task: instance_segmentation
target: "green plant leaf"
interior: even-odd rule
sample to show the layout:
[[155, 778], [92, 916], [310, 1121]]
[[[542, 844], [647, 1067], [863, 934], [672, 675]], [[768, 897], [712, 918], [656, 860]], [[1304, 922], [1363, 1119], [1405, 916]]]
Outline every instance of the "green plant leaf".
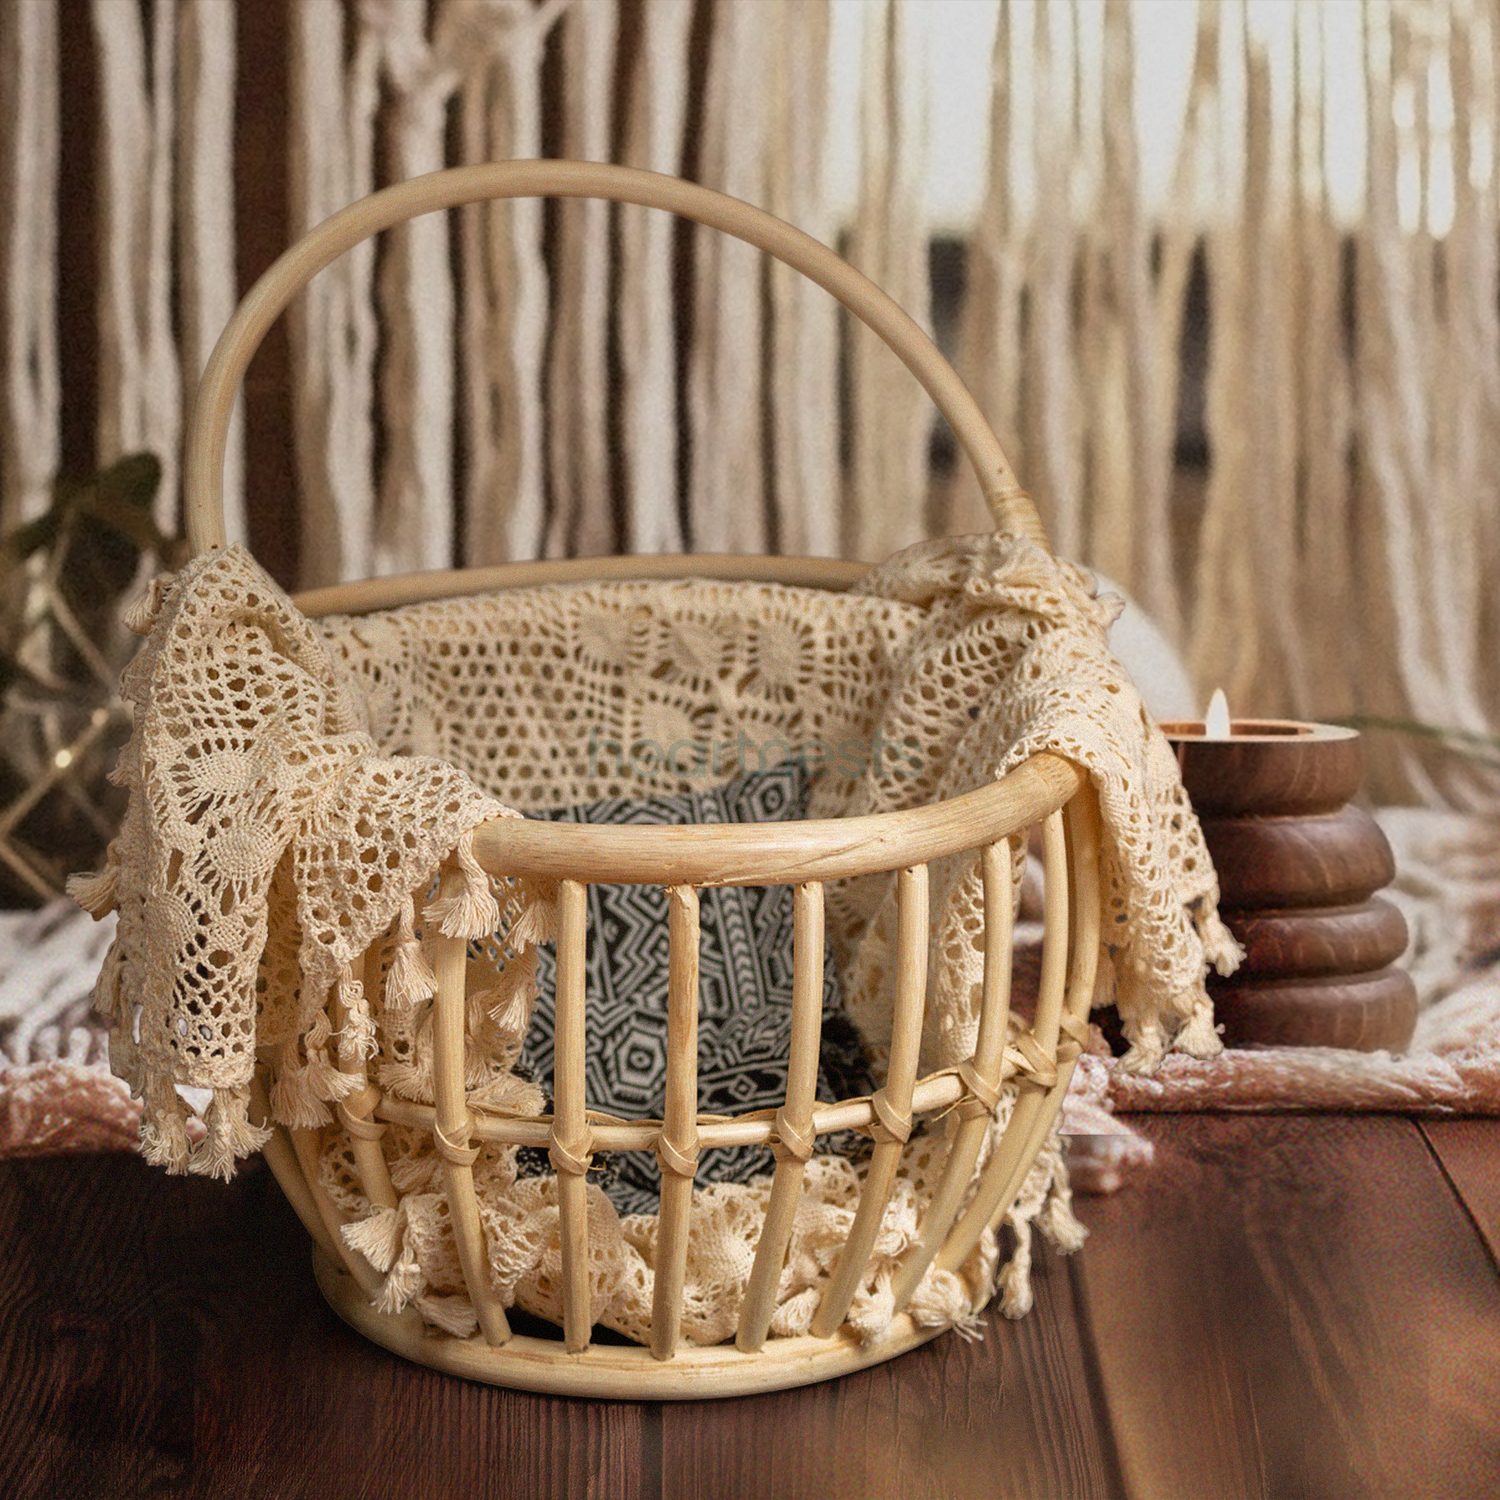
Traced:
[[60, 531], [62, 518], [61, 513], [55, 508], [14, 529], [3, 541], [3, 561], [6, 566], [15, 566], [22, 563], [37, 552], [54, 544]]

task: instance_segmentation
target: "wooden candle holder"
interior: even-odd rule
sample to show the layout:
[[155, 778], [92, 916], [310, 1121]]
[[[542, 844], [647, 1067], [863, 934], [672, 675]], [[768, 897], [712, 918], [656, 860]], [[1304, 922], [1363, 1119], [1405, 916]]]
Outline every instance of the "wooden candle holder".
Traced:
[[1227, 1045], [1320, 1045], [1367, 1050], [1404, 1051], [1416, 1026], [1417, 996], [1409, 974], [1392, 966], [1406, 946], [1407, 928], [1400, 910], [1376, 894], [1395, 877], [1394, 858], [1386, 838], [1370, 814], [1350, 804], [1362, 781], [1362, 751], [1358, 732], [1343, 727], [1276, 720], [1238, 720], [1227, 739], [1206, 739], [1202, 723], [1164, 724], [1219, 877], [1222, 917], [1246, 951], [1243, 966], [1229, 979], [1210, 974], [1209, 988]]

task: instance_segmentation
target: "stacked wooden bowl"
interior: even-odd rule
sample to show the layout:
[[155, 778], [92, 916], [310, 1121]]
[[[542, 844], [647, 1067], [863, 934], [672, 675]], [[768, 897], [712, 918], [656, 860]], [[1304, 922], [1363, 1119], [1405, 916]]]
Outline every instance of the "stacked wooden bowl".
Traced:
[[1227, 980], [1211, 974], [1209, 985], [1227, 1045], [1316, 1045], [1371, 1050], [1403, 1051], [1412, 1038], [1418, 1002], [1410, 976], [1392, 965], [1406, 948], [1407, 928], [1400, 910], [1377, 894], [1396, 874], [1391, 848], [1373, 817], [1351, 803], [1362, 782], [1362, 757], [1359, 733], [1342, 727], [1274, 720], [1235, 720], [1228, 738], [1208, 739], [1201, 724], [1166, 724], [1220, 880], [1222, 916], [1246, 951], [1243, 966]]

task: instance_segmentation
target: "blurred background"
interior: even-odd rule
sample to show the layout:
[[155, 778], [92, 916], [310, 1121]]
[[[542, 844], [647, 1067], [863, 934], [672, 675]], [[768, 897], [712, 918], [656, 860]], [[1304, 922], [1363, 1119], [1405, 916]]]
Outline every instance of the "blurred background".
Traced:
[[[244, 289], [298, 234], [373, 187], [452, 163], [541, 154], [617, 160], [684, 175], [761, 204], [838, 247], [935, 332], [979, 397], [1061, 550], [1133, 592], [1181, 656], [1201, 702], [1223, 685], [1237, 715], [1401, 721], [1427, 732], [1370, 733], [1370, 789], [1382, 800], [1493, 807], [1492, 733], [1500, 674], [1493, 576], [1500, 530], [1500, 272], [1496, 0], [255, 0], [15, 0], [0, 11], [0, 318], [0, 530], [11, 538], [0, 624], [7, 685], [0, 846], [60, 787], [82, 832], [108, 823], [89, 793], [110, 741], [98, 718], [123, 649], [109, 621], [150, 563], [171, 564], [180, 523], [184, 408], [208, 350]], [[985, 526], [978, 494], [912, 378], [819, 292], [743, 247], [643, 210], [530, 203], [477, 207], [415, 225], [325, 271], [253, 366], [228, 463], [229, 528], [290, 588], [376, 574], [545, 555], [677, 550], [830, 554], [873, 560], [924, 536]]]

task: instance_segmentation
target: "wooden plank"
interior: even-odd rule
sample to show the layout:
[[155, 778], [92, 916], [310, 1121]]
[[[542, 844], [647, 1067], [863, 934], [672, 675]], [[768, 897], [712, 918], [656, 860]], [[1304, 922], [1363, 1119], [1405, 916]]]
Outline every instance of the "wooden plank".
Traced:
[[1083, 1201], [1082, 1215], [1094, 1234], [1075, 1265], [1122, 1471], [1131, 1496], [1175, 1500], [1185, 1495], [1311, 1497], [1338, 1495], [1469, 1496], [1492, 1493], [1500, 1456], [1500, 1279], [1411, 1121], [1380, 1117], [1159, 1117], [1132, 1120], [1157, 1146], [1156, 1164], [1124, 1193]]
[[502, 1493], [508, 1497], [597, 1496], [631, 1500], [660, 1493], [659, 1423], [654, 1407], [544, 1397], [472, 1384], [405, 1362], [358, 1338], [323, 1305], [312, 1280], [306, 1235], [265, 1169], [251, 1164], [230, 1184], [170, 1177], [123, 1155], [0, 1163], [0, 1431], [0, 1495], [20, 1500], [171, 1494], [225, 1500], [394, 1494], [419, 1500]]
[[1452, 1187], [1464, 1205], [1496, 1265], [1500, 1268], [1500, 1120], [1487, 1117], [1443, 1120], [1421, 1120], [1420, 1127]]
[[1091, 1500], [1125, 1494], [1108, 1442], [1104, 1411], [1091, 1382], [1066, 1264], [1043, 1248], [1035, 1262], [1035, 1309], [1014, 1323], [993, 1310], [986, 1314], [983, 1339], [968, 1343], [953, 1332], [886, 1364], [823, 1385], [737, 1400], [663, 1407], [663, 1500], [781, 1500], [789, 1495], [854, 1500], [899, 1496], [903, 1500]]

